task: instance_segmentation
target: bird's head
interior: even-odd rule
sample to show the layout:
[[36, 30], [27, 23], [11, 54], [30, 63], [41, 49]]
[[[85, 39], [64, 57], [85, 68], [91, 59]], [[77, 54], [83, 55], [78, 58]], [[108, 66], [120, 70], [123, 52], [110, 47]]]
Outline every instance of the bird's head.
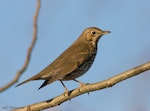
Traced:
[[94, 27], [90, 27], [86, 29], [85, 29], [82, 34], [81, 36], [84, 37], [85, 40], [88, 41], [94, 42], [98, 42], [99, 38], [103, 36], [101, 35], [104, 35], [110, 33], [110, 31], [104, 31], [98, 28]]

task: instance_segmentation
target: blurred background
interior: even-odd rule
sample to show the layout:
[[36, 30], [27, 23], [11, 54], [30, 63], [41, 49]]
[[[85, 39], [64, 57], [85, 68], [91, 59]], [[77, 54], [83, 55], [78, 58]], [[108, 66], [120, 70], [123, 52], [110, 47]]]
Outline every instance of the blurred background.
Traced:
[[[57, 57], [69, 46], [74, 42], [84, 29], [91, 26], [95, 26], [100, 28], [103, 30], [109, 30], [111, 33], [102, 37], [98, 45], [98, 53], [95, 62], [89, 71], [83, 76], [77, 79], [85, 83], [92, 83], [104, 80], [134, 67], [149, 61], [150, 59], [150, 1], [148, 0], [105, 0], [62, 0], [64, 1], [56, 0], [42, 0], [40, 13], [38, 21], [38, 38], [32, 54], [28, 68], [24, 74], [20, 77], [19, 82], [20, 82], [36, 74], [52, 62]], [[29, 47], [33, 33], [33, 17], [36, 7], [36, 0], [17, 0], [13, 1], [7, 0], [0, 0], [0, 87], [1, 87], [13, 79], [16, 73], [22, 66], [26, 56], [28, 46]], [[120, 83], [111, 88], [93, 92], [86, 94], [82, 95], [64, 103], [57, 107], [44, 110], [49, 111], [55, 110], [60, 111], [92, 111], [90, 110], [99, 111], [150, 111], [150, 76], [149, 71], [138, 76], [131, 78]], [[44, 81], [34, 81], [16, 88], [15, 85], [0, 94], [0, 111], [11, 110], [11, 107], [19, 107], [43, 101], [54, 97], [64, 92], [64, 89], [60, 83], [56, 82], [40, 90], [37, 90]], [[78, 84], [72, 81], [69, 81], [64, 83], [70, 90], [78, 87]]]

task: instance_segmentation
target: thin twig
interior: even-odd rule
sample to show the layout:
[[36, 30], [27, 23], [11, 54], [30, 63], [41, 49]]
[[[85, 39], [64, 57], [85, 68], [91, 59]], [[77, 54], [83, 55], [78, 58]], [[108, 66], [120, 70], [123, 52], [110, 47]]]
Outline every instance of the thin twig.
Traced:
[[32, 41], [28, 49], [26, 58], [22, 68], [18, 71], [17, 72], [13, 80], [11, 81], [7, 84], [0, 88], [0, 92], [2, 92], [9, 88], [10, 87], [18, 81], [20, 76], [24, 73], [22, 72], [25, 72], [26, 68], [27, 69], [30, 59], [33, 48], [34, 48], [37, 37], [37, 21], [40, 9], [40, 3], [41, 5], [40, 0], [37, 1], [36, 11], [34, 16], [33, 31]]
[[131, 69], [127, 71], [115, 76], [101, 82], [94, 83], [92, 84], [88, 84], [81, 87], [73, 90], [71, 92], [70, 90], [68, 96], [66, 93], [65, 95], [63, 94], [60, 95], [51, 99], [41, 102], [33, 104], [19, 108], [12, 110], [15, 111], [29, 111], [26, 109], [30, 108], [31, 111], [38, 111], [49, 108], [59, 105], [64, 102], [78, 96], [83, 94], [86, 93], [94, 91], [99, 90], [106, 88], [111, 87], [120, 82], [127, 79], [140, 74], [145, 71], [150, 70], [150, 62], [148, 62], [144, 64]]

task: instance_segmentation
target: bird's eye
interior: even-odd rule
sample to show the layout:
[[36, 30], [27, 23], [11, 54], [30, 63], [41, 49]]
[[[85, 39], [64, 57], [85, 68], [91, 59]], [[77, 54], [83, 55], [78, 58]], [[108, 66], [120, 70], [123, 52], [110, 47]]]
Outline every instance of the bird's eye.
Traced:
[[94, 31], [92, 31], [91, 34], [94, 35], [97, 33]]

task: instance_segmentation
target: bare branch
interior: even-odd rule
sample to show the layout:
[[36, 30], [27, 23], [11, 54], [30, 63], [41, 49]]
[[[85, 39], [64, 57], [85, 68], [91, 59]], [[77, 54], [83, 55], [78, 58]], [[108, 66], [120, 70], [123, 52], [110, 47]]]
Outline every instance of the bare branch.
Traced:
[[35, 44], [37, 37], [37, 21], [39, 13], [40, 7], [40, 0], [38, 0], [36, 8], [36, 11], [34, 17], [33, 32], [32, 41], [30, 46], [29, 46], [27, 54], [23, 67], [18, 71], [17, 72], [14, 78], [14, 79], [4, 86], [0, 88], [0, 92], [2, 92], [9, 88], [10, 87], [14, 84], [19, 80], [19, 78], [27, 68], [29, 63], [32, 51], [35, 45]]
[[37, 111], [53, 107], [59, 105], [64, 102], [78, 96], [83, 94], [86, 93], [94, 91], [99, 90], [106, 88], [111, 87], [120, 82], [127, 79], [140, 74], [145, 71], [150, 70], [150, 62], [148, 62], [144, 64], [136, 67], [120, 74], [110, 78], [101, 82], [94, 83], [92, 84], [88, 84], [76, 89], [75, 89], [71, 91], [69, 91], [69, 95], [63, 94], [60, 95], [54, 98], [41, 102], [33, 104], [23, 107], [12, 110], [14, 111], [28, 111], [30, 108], [30, 111]]

